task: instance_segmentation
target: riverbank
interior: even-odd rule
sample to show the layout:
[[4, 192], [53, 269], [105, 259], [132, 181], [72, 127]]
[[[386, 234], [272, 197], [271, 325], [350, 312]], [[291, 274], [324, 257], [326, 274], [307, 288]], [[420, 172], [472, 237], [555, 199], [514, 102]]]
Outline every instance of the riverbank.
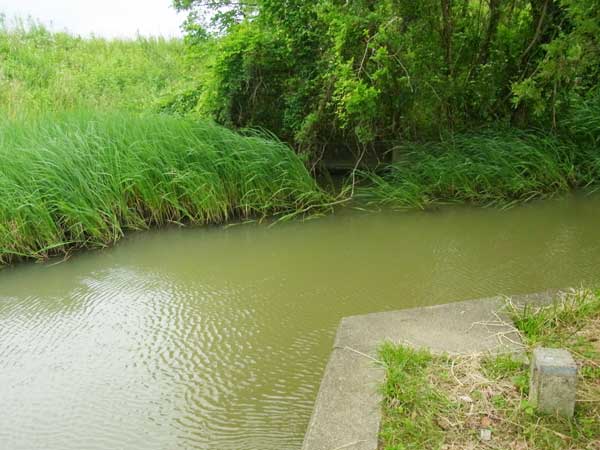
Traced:
[[122, 113], [65, 113], [46, 116], [25, 122], [7, 122], [0, 124], [0, 198], [0, 264], [7, 264], [24, 258], [45, 259], [53, 255], [65, 255], [77, 248], [97, 248], [115, 243], [128, 231], [146, 229], [167, 224], [204, 224], [296, 213], [326, 202], [328, 198], [307, 171], [303, 162], [289, 147], [275, 140], [267, 139], [256, 133], [243, 136], [207, 121], [197, 121], [161, 115], [138, 115]]
[[570, 114], [561, 119], [553, 132], [527, 131], [508, 128], [483, 129], [461, 134], [444, 133], [438, 142], [421, 142], [418, 135], [386, 141], [394, 163], [370, 172], [354, 171], [330, 193], [315, 181], [315, 174], [308, 169], [317, 157], [313, 149], [299, 155], [267, 133], [237, 132], [212, 124], [194, 105], [208, 93], [198, 87], [198, 80], [207, 69], [213, 49], [209, 41], [193, 46], [195, 58], [185, 58], [186, 44], [180, 40], [140, 38], [133, 40], [86, 39], [64, 33], [55, 33], [34, 22], [9, 25], [0, 15], [0, 107], [5, 121], [0, 120], [0, 156], [5, 162], [0, 169], [0, 266], [24, 259], [44, 260], [52, 256], [66, 256], [76, 249], [105, 247], [118, 241], [126, 232], [171, 224], [215, 224], [270, 216], [287, 217], [324, 210], [319, 206], [348, 205], [371, 209], [426, 209], [449, 203], [506, 207], [579, 189], [596, 189], [600, 181], [600, 95], [590, 95], [573, 102]]
[[140, 230], [171, 224], [189, 225], [220, 224], [239, 220], [287, 217], [331, 210], [335, 204], [372, 209], [426, 209], [449, 203], [507, 207], [537, 199], [555, 196], [577, 189], [596, 190], [600, 181], [600, 153], [592, 138], [579, 129], [568, 139], [515, 130], [501, 132], [483, 131], [478, 134], [457, 136], [446, 142], [396, 149], [396, 162], [376, 172], [355, 171], [333, 192], [319, 186], [305, 159], [287, 145], [264, 133], [247, 131], [240, 134], [208, 121], [167, 115], [114, 112], [63, 112], [0, 122], [0, 155], [6, 163], [0, 169], [0, 266], [24, 259], [44, 260], [52, 256], [68, 255], [73, 249], [103, 247], [117, 242], [127, 231]]
[[[469, 449], [484, 445], [490, 448], [527, 450], [550, 449], [594, 449], [600, 440], [600, 348], [597, 343], [600, 330], [600, 296], [590, 291], [579, 290], [548, 306], [511, 306], [510, 313], [529, 354], [535, 346], [568, 348], [579, 365], [578, 396], [575, 418], [570, 420], [538, 414], [528, 401], [529, 372], [522, 362], [507, 356], [491, 356], [484, 354], [464, 355], [434, 355], [430, 351], [386, 344], [380, 349], [380, 357], [386, 369], [386, 380], [383, 390], [383, 419], [380, 436], [382, 449]], [[491, 433], [489, 442], [480, 443], [481, 429]]]

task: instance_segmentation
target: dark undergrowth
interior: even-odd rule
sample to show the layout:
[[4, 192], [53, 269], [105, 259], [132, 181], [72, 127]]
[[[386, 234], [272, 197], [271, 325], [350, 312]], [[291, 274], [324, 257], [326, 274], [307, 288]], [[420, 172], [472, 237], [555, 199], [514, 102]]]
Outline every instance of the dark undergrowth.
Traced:
[[373, 205], [404, 209], [418, 208], [424, 209], [433, 204], [446, 203], [467, 203], [508, 206], [536, 199], [549, 197], [575, 189], [597, 185], [600, 181], [600, 149], [594, 145], [581, 145], [572, 140], [559, 139], [555, 136], [511, 130], [459, 135], [440, 143], [418, 144], [408, 144], [396, 150], [397, 161], [378, 173], [361, 173], [365, 186], [357, 190], [357, 198]]
[[407, 143], [395, 149], [396, 161], [379, 173], [361, 173], [364, 186], [357, 191], [357, 197], [371, 205], [386, 206], [399, 209], [424, 208], [436, 203], [472, 203], [482, 205], [509, 206], [535, 199], [550, 197], [574, 189], [600, 186], [600, 93], [574, 102], [570, 115], [563, 120], [555, 132], [525, 131], [512, 128], [492, 129], [450, 136], [440, 142], [418, 143]]

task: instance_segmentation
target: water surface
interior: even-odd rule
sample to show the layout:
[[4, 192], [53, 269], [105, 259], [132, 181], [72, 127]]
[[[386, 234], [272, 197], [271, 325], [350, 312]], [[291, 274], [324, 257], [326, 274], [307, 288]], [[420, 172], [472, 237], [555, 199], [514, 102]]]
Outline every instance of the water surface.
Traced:
[[345, 211], [324, 219], [273, 226], [251, 224], [229, 228], [173, 229], [132, 235], [113, 249], [81, 254], [62, 264], [26, 264], [0, 271], [0, 449], [55, 450], [136, 449], [297, 450], [300, 446], [338, 321], [342, 316], [411, 307], [498, 294], [515, 294], [582, 284], [597, 284], [600, 280], [600, 197], [574, 197], [540, 202], [506, 211], [457, 207], [424, 213], [366, 213]]

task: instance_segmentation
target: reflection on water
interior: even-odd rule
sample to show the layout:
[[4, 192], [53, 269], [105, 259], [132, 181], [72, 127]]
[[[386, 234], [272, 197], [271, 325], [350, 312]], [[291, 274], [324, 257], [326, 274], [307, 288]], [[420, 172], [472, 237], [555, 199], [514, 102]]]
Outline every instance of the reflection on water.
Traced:
[[247, 225], [229, 228], [175, 229], [134, 235], [113, 249], [83, 254], [59, 265], [24, 265], [0, 271], [0, 447], [8, 449], [163, 449], [278, 450], [299, 449], [338, 320], [344, 316], [499, 294], [514, 294], [600, 281], [600, 197], [570, 197], [503, 211], [457, 207], [431, 213], [364, 213], [345, 211], [324, 219], [275, 226]]

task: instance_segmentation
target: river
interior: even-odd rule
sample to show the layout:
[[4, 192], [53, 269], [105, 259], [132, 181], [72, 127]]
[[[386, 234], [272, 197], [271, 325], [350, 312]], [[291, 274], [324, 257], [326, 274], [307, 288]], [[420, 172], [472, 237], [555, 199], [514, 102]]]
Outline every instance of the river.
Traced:
[[514, 294], [600, 282], [600, 195], [540, 201], [508, 210], [449, 207], [436, 211], [403, 213], [342, 210], [326, 218], [268, 226], [264, 224], [165, 230], [133, 234], [113, 248], [81, 253], [62, 263], [24, 264], [0, 270], [0, 448], [8, 450], [152, 449], [299, 450], [338, 321], [344, 316], [427, 305], [500, 294]]

